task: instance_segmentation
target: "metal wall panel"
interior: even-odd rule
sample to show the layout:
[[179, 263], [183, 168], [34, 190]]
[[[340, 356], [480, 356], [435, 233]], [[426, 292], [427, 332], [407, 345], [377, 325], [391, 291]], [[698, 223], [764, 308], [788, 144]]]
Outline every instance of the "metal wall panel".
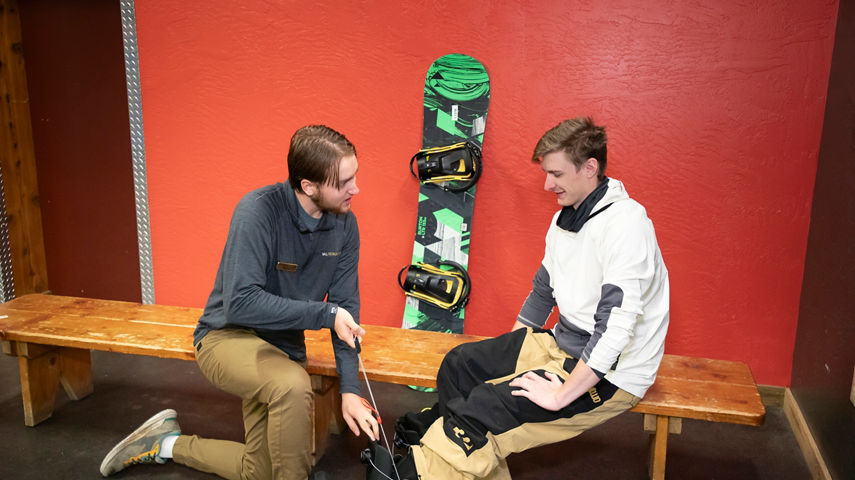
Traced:
[[128, 103], [133, 169], [138, 238], [142, 303], [155, 303], [148, 197], [147, 189], [144, 135], [138, 56], [134, 0], [121, 0], [122, 27], [125, 58]]

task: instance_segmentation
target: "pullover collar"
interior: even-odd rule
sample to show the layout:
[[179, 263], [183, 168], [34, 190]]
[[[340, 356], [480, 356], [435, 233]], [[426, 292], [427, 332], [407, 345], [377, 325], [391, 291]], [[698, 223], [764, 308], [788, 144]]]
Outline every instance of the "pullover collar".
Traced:
[[596, 205], [605, 195], [608, 189], [609, 178], [607, 177], [583, 200], [578, 209], [574, 209], [572, 206], [567, 206], [562, 209], [557, 220], [558, 227], [571, 232], [578, 232], [587, 221], [607, 208], [612, 204], [610, 203], [596, 212], [592, 216], [591, 212]]

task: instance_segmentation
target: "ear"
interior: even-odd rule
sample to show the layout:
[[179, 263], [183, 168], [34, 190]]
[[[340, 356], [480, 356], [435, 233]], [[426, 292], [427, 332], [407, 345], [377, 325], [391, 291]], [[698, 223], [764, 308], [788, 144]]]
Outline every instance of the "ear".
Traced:
[[585, 176], [589, 178], [596, 177], [598, 172], [599, 167], [599, 163], [597, 159], [590, 157], [585, 163], [583, 168], [585, 173]]
[[309, 197], [314, 196], [317, 192], [317, 185], [313, 182], [306, 179], [301, 179], [300, 185], [302, 192]]

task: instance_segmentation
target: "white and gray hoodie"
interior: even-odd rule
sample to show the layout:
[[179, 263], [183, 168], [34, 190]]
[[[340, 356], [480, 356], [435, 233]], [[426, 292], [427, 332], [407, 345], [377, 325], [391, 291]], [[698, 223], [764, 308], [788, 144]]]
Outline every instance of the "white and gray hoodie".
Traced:
[[[600, 376], [633, 395], [642, 397], [654, 381], [664, 350], [664, 343], [669, 320], [669, 291], [668, 274], [658, 246], [653, 226], [643, 206], [630, 198], [620, 181], [608, 178], [575, 210], [570, 206], [556, 213], [546, 236], [545, 256], [533, 280], [533, 288], [521, 309], [518, 320], [527, 326], [542, 328], [555, 305], [559, 310], [559, 321], [553, 330], [558, 346], [574, 358], [580, 358]], [[568, 222], [567, 216], [576, 216], [575, 221]]]

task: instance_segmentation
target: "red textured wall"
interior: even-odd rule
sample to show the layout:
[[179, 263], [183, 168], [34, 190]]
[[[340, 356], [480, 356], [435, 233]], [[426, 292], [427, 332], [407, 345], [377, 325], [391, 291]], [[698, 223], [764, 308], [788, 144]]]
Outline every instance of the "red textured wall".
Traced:
[[410, 260], [417, 204], [417, 184], [406, 168], [421, 139], [421, 95], [425, 70], [436, 57], [457, 51], [481, 59], [492, 79], [492, 98], [484, 144], [485, 173], [480, 181], [473, 223], [470, 265], [474, 288], [465, 326], [469, 333], [495, 335], [511, 327], [542, 257], [543, 237], [556, 207], [554, 197], [542, 190], [543, 174], [527, 160], [539, 135], [563, 118], [589, 114], [608, 127], [610, 142], [609, 174], [624, 181], [631, 195], [648, 207], [671, 276], [672, 315], [667, 352], [748, 361], [759, 383], [785, 385], [789, 383], [808, 225], [837, 8], [836, 1], [669, 2], [668, 7], [633, 1], [469, 2], [321, 2], [184, 2], [137, 0], [136, 5], [149, 184], [156, 299], [158, 303], [202, 306], [212, 285], [232, 209], [241, 195], [252, 188], [285, 179], [285, 154], [292, 131], [306, 123], [325, 123], [345, 133], [358, 146], [360, 194], [354, 204], [362, 234], [360, 273], [364, 323], [400, 325], [404, 301], [394, 275]]

